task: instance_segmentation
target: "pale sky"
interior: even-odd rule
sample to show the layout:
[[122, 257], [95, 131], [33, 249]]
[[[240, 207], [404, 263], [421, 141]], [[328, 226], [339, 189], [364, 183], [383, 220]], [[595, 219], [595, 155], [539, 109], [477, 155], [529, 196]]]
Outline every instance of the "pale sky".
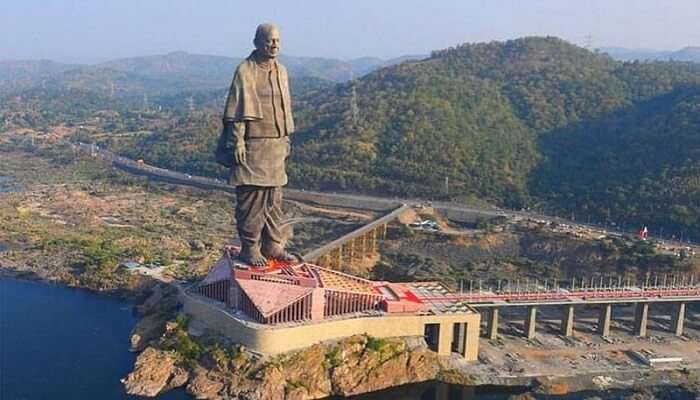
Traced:
[[196, 53], [235, 56], [244, 56], [250, 51], [255, 27], [262, 22], [274, 22], [280, 26], [282, 35], [282, 52], [290, 55], [331, 57], [345, 59], [366, 56], [388, 58], [409, 54], [422, 54], [461, 43], [511, 39], [523, 36], [544, 35], [557, 36], [580, 45], [586, 45], [590, 35], [592, 47], [619, 47], [673, 50], [692, 45], [700, 46], [700, 0], [312, 0], [302, 1], [266, 0], [0, 0], [0, 59], [51, 59], [64, 62], [96, 62], [119, 57], [160, 54], [180, 50]]

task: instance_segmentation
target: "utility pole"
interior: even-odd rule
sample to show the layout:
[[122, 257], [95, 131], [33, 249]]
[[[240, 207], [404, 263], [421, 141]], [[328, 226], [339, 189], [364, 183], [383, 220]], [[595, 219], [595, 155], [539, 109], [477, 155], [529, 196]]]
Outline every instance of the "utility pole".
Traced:
[[446, 196], [449, 196], [449, 177], [447, 176], [445, 176], [445, 180], [444, 182], [445, 188], [445, 192]]

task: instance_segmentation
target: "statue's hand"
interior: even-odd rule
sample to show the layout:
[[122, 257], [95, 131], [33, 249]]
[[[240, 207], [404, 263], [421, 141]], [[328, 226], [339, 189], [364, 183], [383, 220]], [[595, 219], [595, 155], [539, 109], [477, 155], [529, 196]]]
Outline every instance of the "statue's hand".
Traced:
[[238, 144], [235, 149], [234, 155], [236, 164], [241, 165], [245, 163], [246, 159], [246, 151], [245, 144]]

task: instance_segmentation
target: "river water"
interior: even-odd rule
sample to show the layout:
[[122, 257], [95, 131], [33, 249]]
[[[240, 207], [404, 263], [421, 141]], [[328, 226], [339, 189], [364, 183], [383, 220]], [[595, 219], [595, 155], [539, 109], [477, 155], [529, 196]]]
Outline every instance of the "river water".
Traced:
[[0, 175], [0, 193], [5, 192], [11, 192], [19, 190], [14, 181], [11, 177], [3, 176]]
[[[131, 305], [125, 301], [83, 290], [49, 285], [44, 283], [0, 278], [0, 400], [77, 399], [137, 399], [126, 394], [120, 380], [131, 371], [136, 355], [127, 351], [130, 331], [136, 322]], [[431, 400], [506, 399], [512, 392], [503, 388], [485, 389], [430, 383], [406, 386], [355, 397], [355, 400]], [[182, 389], [161, 395], [158, 399], [171, 400], [191, 399]]]
[[[120, 381], [132, 368], [136, 356], [127, 351], [130, 331], [137, 321], [128, 302], [82, 290], [53, 286], [41, 283], [0, 278], [0, 400], [65, 399], [125, 399], [138, 397], [127, 396]], [[190, 399], [183, 391], [166, 393], [161, 399]]]

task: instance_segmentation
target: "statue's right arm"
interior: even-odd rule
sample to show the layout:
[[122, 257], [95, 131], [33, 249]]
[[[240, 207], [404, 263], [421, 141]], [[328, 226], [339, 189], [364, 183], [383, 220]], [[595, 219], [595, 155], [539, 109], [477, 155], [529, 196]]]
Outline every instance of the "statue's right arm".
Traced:
[[245, 132], [245, 121], [238, 122], [231, 122], [233, 133], [234, 143], [235, 141], [234, 157], [236, 164], [240, 165], [245, 163], [246, 159]]

